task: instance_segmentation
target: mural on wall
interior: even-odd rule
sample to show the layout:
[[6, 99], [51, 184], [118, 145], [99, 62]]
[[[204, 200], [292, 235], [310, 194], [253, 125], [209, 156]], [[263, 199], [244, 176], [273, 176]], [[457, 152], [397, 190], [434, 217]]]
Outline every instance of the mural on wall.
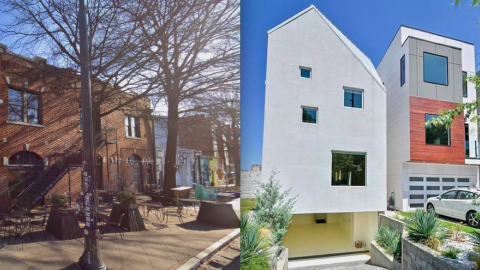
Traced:
[[203, 156], [200, 157], [200, 168], [201, 172], [202, 184], [208, 186], [209, 184], [209, 157]]
[[218, 184], [218, 170], [219, 158], [217, 157], [209, 157], [209, 184], [212, 186], [217, 186]]

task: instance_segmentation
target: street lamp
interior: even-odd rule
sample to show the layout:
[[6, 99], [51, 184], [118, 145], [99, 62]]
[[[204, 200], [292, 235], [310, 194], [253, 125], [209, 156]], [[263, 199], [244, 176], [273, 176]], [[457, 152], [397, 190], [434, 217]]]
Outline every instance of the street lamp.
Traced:
[[92, 104], [92, 99], [90, 73], [90, 64], [88, 44], [87, 23], [87, 17], [86, 13], [85, 0], [79, 0], [79, 7], [80, 44], [81, 64], [81, 77], [82, 109], [83, 131], [84, 169], [83, 180], [84, 186], [82, 187], [85, 193], [84, 199], [85, 201], [85, 214], [86, 218], [84, 232], [85, 236], [84, 251], [82, 255], [79, 259], [79, 266], [85, 270], [105, 270], [107, 269], [100, 256], [99, 241], [99, 231], [97, 227], [97, 198], [96, 181], [94, 173], [94, 152], [93, 129]]

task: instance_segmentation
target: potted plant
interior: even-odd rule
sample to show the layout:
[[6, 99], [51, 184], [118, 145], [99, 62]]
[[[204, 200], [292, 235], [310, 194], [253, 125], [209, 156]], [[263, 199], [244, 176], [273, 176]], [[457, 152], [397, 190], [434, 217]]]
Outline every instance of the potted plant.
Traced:
[[138, 205], [136, 205], [136, 196], [134, 193], [130, 193], [126, 191], [121, 191], [116, 195], [117, 202], [112, 205], [111, 215], [110, 213], [109, 221], [118, 222], [122, 214], [125, 214], [122, 220], [120, 228], [129, 231], [136, 231], [145, 230], [145, 226], [142, 218], [138, 209]]
[[53, 235], [59, 239], [63, 240], [76, 238], [77, 236], [81, 235], [80, 227], [78, 221], [75, 208], [68, 208], [68, 196], [61, 194], [56, 194], [51, 197], [51, 205], [52, 205], [46, 228], [46, 231]]

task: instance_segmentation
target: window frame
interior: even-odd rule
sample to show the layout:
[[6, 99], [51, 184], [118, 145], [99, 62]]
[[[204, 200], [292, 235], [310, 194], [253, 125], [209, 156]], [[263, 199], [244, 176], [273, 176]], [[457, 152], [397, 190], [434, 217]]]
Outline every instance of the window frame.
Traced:
[[[424, 82], [433, 84], [438, 85], [447, 86], [449, 85], [449, 81], [448, 62], [448, 57], [446, 56], [435, 54], [427, 52], [423, 52], [423, 80]], [[425, 55], [427, 54], [433, 56], [445, 58], [446, 60], [446, 84], [440, 83], [429, 81], [427, 81], [425, 77], [425, 69], [426, 71], [425, 64]]]
[[405, 66], [405, 56], [404, 54], [400, 60], [400, 84], [401, 88], [405, 83], [406, 81]]
[[[348, 87], [344, 86], [343, 89], [343, 107], [345, 108], [361, 110], [364, 110], [364, 90], [362, 89], [352, 87]], [[361, 106], [360, 108], [352, 106], [345, 106], [345, 95], [346, 91], [359, 92], [361, 93]], [[355, 104], [354, 102], [353, 105]]]
[[[7, 99], [8, 103], [8, 110], [7, 121], [15, 123], [20, 123], [28, 125], [42, 125], [43, 121], [42, 114], [41, 97], [41, 93], [36, 92], [9, 86], [8, 89], [8, 95]], [[21, 113], [20, 120], [14, 120], [10, 119], [10, 113], [11, 115], [10, 108], [12, 106], [21, 107]], [[10, 95], [10, 91], [14, 91], [20, 93], [22, 98], [21, 105], [15, 104], [11, 104]], [[28, 118], [29, 110], [36, 110], [36, 116], [37, 122], [30, 122]], [[35, 96], [36, 98], [36, 108], [32, 107], [29, 107], [28, 100], [28, 95]]]
[[[126, 133], [125, 134], [126, 138], [134, 138], [139, 139], [143, 138], [141, 136], [140, 121], [139, 117], [138, 117], [131, 115], [125, 115], [124, 121], [126, 130], [125, 128]], [[138, 132], [140, 134], [137, 134], [137, 130]], [[128, 125], [127, 122], [127, 118], [128, 120]], [[133, 118], [133, 122], [132, 120]], [[138, 127], [137, 125], [138, 123]]]
[[[305, 79], [310, 79], [308, 80], [312, 79], [313, 75], [313, 69], [310, 67], [303, 66], [299, 66], [300, 74], [300, 78]], [[302, 74], [302, 70], [307, 70], [309, 71], [309, 75], [311, 76], [308, 77], [303, 77]]]
[[[318, 111], [318, 107], [308, 106], [301, 105], [301, 122], [302, 124], [313, 125], [318, 125], [318, 117], [319, 113]], [[315, 123], [305, 122], [303, 120], [303, 110], [306, 109], [311, 109], [315, 110], [316, 114], [315, 119]]]
[[[368, 174], [367, 173], [368, 166], [367, 152], [357, 152], [349, 151], [333, 150], [331, 151], [330, 180], [330, 187], [349, 188], [367, 188], [368, 178], [367, 179]], [[355, 155], [359, 155], [364, 156], [365, 161], [364, 162], [364, 185], [334, 185], [333, 182], [333, 172], [334, 174], [333, 167], [333, 155], [335, 154], [342, 154]]]
[[[448, 143], [447, 145], [441, 144], [436, 144], [428, 143], [427, 140], [427, 130], [428, 126], [426, 124], [425, 127], [425, 143], [426, 145], [437, 146], [450, 147], [451, 145], [451, 128], [448, 128]], [[438, 114], [426, 113], [425, 114], [424, 123], [428, 122], [427, 121], [427, 115], [430, 115], [439, 116]]]

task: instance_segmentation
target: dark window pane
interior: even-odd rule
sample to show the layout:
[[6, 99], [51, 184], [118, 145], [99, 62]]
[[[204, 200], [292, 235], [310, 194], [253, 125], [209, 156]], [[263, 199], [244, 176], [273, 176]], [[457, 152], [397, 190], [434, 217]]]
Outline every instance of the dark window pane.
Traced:
[[22, 106], [13, 105], [9, 104], [9, 120], [14, 121], [23, 121], [22, 116]]
[[411, 177], [408, 179], [412, 182], [423, 182], [423, 177]]
[[451, 191], [447, 192], [441, 195], [441, 198], [444, 199], [451, 199], [455, 198], [455, 194], [456, 196], [457, 191]]
[[401, 59], [400, 65], [401, 73], [401, 85], [402, 87], [405, 83], [405, 54]]
[[135, 126], [135, 136], [133, 137], [141, 138], [140, 123], [140, 119], [138, 118], [134, 118]]
[[317, 123], [317, 109], [315, 108], [310, 108], [302, 107], [302, 122], [307, 123]]
[[27, 97], [27, 105], [26, 103], [27, 108], [38, 109], [38, 95], [33, 94], [29, 93], [26, 93]]
[[473, 200], [475, 198], [474, 193], [466, 191], [459, 191], [456, 199], [463, 200]]
[[444, 85], [448, 85], [447, 64], [447, 57], [440, 56], [427, 53], [424, 53], [423, 57], [424, 71], [423, 73], [424, 77], [424, 81], [426, 82]]
[[439, 195], [437, 194], [427, 194], [427, 199], [432, 197], [436, 197]]
[[468, 157], [469, 157], [469, 124], [465, 124], [465, 156]]
[[414, 194], [410, 195], [410, 199], [424, 199], [424, 195], [412, 195]]
[[[435, 126], [432, 124], [430, 124], [426, 126], [426, 143], [428, 144], [441, 145], [450, 145], [450, 129], [449, 129], [444, 126]], [[425, 122], [427, 122], [433, 119], [438, 117], [438, 115], [428, 114], [426, 114], [426, 118]]]
[[12, 89], [9, 89], [8, 92], [8, 101], [10, 105], [15, 105], [22, 106], [23, 104], [23, 96], [21, 91], [17, 91]]
[[27, 122], [30, 123], [34, 123], [38, 124], [38, 110], [36, 109], [28, 109], [27, 114]]
[[306, 78], [311, 78], [311, 69], [307, 68], [300, 68], [301, 74], [300, 73], [301, 77]]
[[337, 186], [365, 186], [365, 154], [356, 154], [336, 153], [332, 153], [332, 185]]
[[468, 97], [467, 80], [466, 82], [467, 74], [466, 72], [462, 72], [463, 86], [463, 97]]
[[420, 203], [413, 203], [415, 204], [410, 204], [410, 208], [422, 208], [424, 205]]
[[441, 180], [439, 178], [435, 177], [427, 177], [427, 182], [438, 182]]
[[424, 187], [422, 186], [410, 186], [410, 190], [424, 190]]
[[345, 107], [362, 108], [363, 106], [363, 91], [347, 89], [344, 89], [344, 105]]
[[445, 190], [449, 190], [455, 188], [455, 186], [443, 186], [442, 189]]
[[457, 182], [470, 182], [470, 179], [468, 178], [459, 178], [458, 177]]
[[427, 186], [427, 190], [440, 190], [440, 186]]
[[455, 182], [455, 178], [442, 178], [442, 182]]

